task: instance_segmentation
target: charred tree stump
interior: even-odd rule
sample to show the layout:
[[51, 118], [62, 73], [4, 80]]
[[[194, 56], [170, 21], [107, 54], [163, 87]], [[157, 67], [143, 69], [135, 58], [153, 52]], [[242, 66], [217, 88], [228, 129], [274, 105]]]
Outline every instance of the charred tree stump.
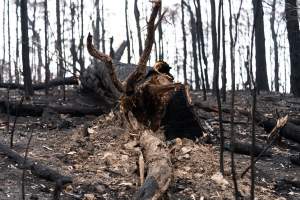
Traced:
[[[87, 47], [90, 55], [100, 60], [105, 67], [106, 73], [99, 76], [105, 77], [110, 82], [109, 86], [99, 84], [100, 92], [104, 95], [111, 97], [116, 97], [120, 96], [120, 109], [129, 125], [129, 128], [136, 129], [131, 123], [130, 117], [131, 113], [138, 123], [138, 127], [142, 127], [146, 129], [141, 134], [140, 139], [140, 143], [147, 167], [147, 176], [144, 183], [138, 191], [135, 197], [137, 199], [157, 199], [161, 197], [168, 188], [171, 180], [172, 169], [169, 152], [164, 142], [158, 136], [153, 134], [162, 126], [165, 126], [166, 136], [170, 138], [179, 137], [183, 137], [194, 138], [202, 135], [202, 128], [196, 118], [188, 101], [188, 92], [184, 84], [174, 83], [174, 79], [170, 72], [170, 67], [166, 62], [162, 61], [157, 62], [152, 69], [148, 70], [147, 65], [154, 41], [155, 31], [162, 19], [165, 13], [163, 12], [155, 24], [161, 5], [161, 0], [153, 1], [153, 8], [147, 25], [147, 36], [145, 42], [145, 46], [135, 70], [122, 82], [116, 74], [116, 64], [111, 57], [100, 52], [92, 45], [92, 37], [90, 34], [87, 39]], [[191, 128], [183, 132], [183, 127], [186, 127], [187, 122]], [[177, 118], [173, 116], [185, 114], [186, 119], [179, 117]], [[185, 121], [185, 123], [178, 123]]]

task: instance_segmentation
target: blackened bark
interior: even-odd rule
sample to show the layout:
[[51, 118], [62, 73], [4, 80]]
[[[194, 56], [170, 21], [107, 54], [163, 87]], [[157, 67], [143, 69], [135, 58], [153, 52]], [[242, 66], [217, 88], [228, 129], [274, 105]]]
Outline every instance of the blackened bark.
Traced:
[[81, 74], [82, 74], [85, 68], [84, 55], [83, 48], [84, 50], [83, 41], [84, 37], [83, 32], [83, 22], [84, 24], [83, 19], [83, 0], [81, 0], [80, 10], [81, 22], [81, 34], [79, 48], [79, 59], [77, 59], [78, 62], [80, 66], [80, 70]]
[[137, 32], [138, 39], [139, 51], [139, 56], [141, 56], [143, 50], [142, 43], [141, 34], [140, 19], [140, 13], [138, 7], [138, 0], [135, 0], [134, 3], [134, 13], [136, 22]]
[[223, 60], [221, 72], [222, 74], [222, 84], [221, 93], [223, 102], [226, 102], [226, 85], [227, 81], [226, 74], [227, 73], [226, 70], [226, 47], [225, 43], [226, 33], [225, 28], [226, 28], [225, 24], [224, 11], [223, 5], [222, 8], [222, 40], [223, 56]]
[[[162, 27], [161, 23], [159, 23], [158, 28], [158, 32], [159, 38], [158, 42], [159, 50], [159, 60], [163, 60], [164, 58], [164, 51], [163, 38], [163, 34]], [[161, 18], [161, 9], [160, 7], [159, 14], [159, 18]]]
[[11, 66], [11, 41], [10, 26], [10, 1], [8, 1], [7, 4], [7, 17], [8, 19], [7, 24], [8, 40], [8, 68], [9, 80], [10, 84], [12, 81]]
[[25, 96], [28, 97], [33, 95], [32, 82], [30, 65], [29, 56], [29, 47], [28, 28], [28, 21], [27, 4], [27, 0], [21, 0], [20, 8], [21, 10], [21, 22], [22, 42], [22, 52], [23, 72], [24, 80], [25, 92]]
[[184, 2], [184, 3], [187, 8], [190, 15], [190, 23], [192, 38], [192, 43], [193, 61], [193, 65], [195, 80], [195, 88], [196, 90], [200, 90], [200, 81], [198, 69], [197, 46], [197, 41], [196, 28], [196, 24], [195, 20], [194, 15], [190, 6]]
[[[71, 14], [71, 46], [70, 50], [72, 58], [72, 66], [73, 74], [76, 74], [77, 69], [76, 67], [77, 55], [75, 41], [74, 35], [75, 19], [75, 15], [76, 13], [75, 8], [76, 10], [74, 2], [71, 2], [70, 6]], [[98, 42], [98, 48], [100, 44]], [[97, 44], [96, 42], [95, 44]]]
[[100, 2], [101, 1], [97, 0], [95, 1], [96, 13], [96, 22], [94, 36], [94, 43], [96, 48], [99, 49], [100, 49], [100, 4], [99, 6]]
[[278, 49], [277, 34], [275, 30], [275, 20], [276, 4], [276, 0], [273, 0], [272, 5], [272, 9], [270, 21], [271, 27], [272, 36], [274, 47], [274, 60], [275, 66], [274, 70], [275, 78], [274, 76], [275, 87], [275, 91], [278, 92], [279, 92], [279, 68], [278, 53]]
[[202, 16], [201, 11], [201, 7], [200, 0], [196, 0], [197, 6], [197, 23], [199, 27], [199, 35], [201, 42], [201, 49], [203, 61], [205, 65], [204, 73], [205, 77], [205, 85], [207, 90], [211, 89], [210, 88], [208, 77], [208, 64], [207, 57], [205, 51], [204, 34], [203, 29]]
[[262, 0], [252, 0], [255, 19], [254, 24], [255, 22], [255, 36], [256, 56], [256, 82], [258, 91], [269, 91], [268, 79], [266, 65], [265, 44], [264, 23], [263, 19], [264, 15], [262, 3]]
[[60, 11], [60, 0], [56, 0], [56, 16], [57, 32], [57, 36], [56, 47], [58, 51], [58, 59], [59, 61], [57, 71], [57, 75], [59, 78], [63, 78], [64, 71], [63, 68], [62, 48], [61, 31]]
[[181, 0], [181, 7], [182, 17], [181, 22], [183, 38], [183, 57], [184, 55], [183, 62], [183, 72], [184, 80], [184, 84], [187, 84], [187, 72], [186, 68], [187, 62], [187, 53], [186, 36], [185, 26], [184, 13], [184, 0]]
[[[44, 51], [45, 67], [45, 83], [47, 86], [50, 80], [50, 72], [48, 58], [48, 0], [45, 0], [44, 3], [44, 27], [45, 45]], [[45, 93], [48, 94], [48, 87], [45, 88]]]
[[18, 1], [20, 0], [16, 0], [15, 5], [16, 3], [16, 57], [14, 65], [15, 63], [15, 83], [19, 84], [20, 80], [19, 79], [19, 70], [18, 68], [19, 64], [18, 60], [19, 62], [19, 13], [18, 11], [20, 2]]
[[128, 64], [130, 64], [131, 56], [130, 38], [129, 34], [128, 19], [128, 0], [125, 0], [125, 18], [126, 30], [127, 46], [127, 60]]
[[105, 26], [104, 21], [105, 23], [104, 14], [104, 5], [103, 0], [102, 1], [102, 9], [101, 7], [102, 14], [101, 21], [102, 35], [102, 39], [101, 37], [102, 43], [102, 49], [103, 53], [106, 53], [105, 38], [105, 31], [106, 33], [105, 28]]
[[300, 35], [297, 8], [297, 4], [296, 0], [286, 0], [285, 3], [285, 9], [287, 25], [288, 36], [290, 53], [291, 75], [290, 77], [291, 91], [295, 96], [300, 97]]
[[[5, 58], [6, 52], [6, 39], [5, 35], [6, 37], [5, 28], [5, 9], [3, 9], [3, 24], [2, 28], [3, 34], [3, 57], [1, 66], [0, 77], [0, 82], [1, 84], [4, 80], [3, 81], [4, 77], [4, 69], [6, 57]], [[5, 8], [6, 2], [5, 0], [3, 2], [3, 8]]]
[[216, 22], [216, 15], [215, 4], [215, 0], [210, 0], [211, 8], [211, 25], [212, 43], [212, 50], [214, 66], [213, 75], [213, 91], [216, 92], [217, 88], [217, 84], [219, 72], [218, 57], [218, 48], [217, 39]]

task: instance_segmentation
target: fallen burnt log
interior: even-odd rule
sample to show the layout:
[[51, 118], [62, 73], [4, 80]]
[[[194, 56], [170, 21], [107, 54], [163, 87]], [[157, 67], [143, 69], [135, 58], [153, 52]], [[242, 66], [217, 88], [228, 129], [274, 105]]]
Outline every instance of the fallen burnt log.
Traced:
[[35, 175], [40, 178], [44, 179], [48, 181], [55, 182], [57, 186], [62, 186], [66, 184], [72, 183], [72, 178], [68, 176], [65, 176], [54, 170], [44, 165], [40, 164], [35, 160], [29, 159], [27, 158], [25, 163], [25, 158], [19, 154], [15, 151], [11, 149], [6, 145], [0, 143], [0, 153], [4, 154], [6, 156], [12, 161], [18, 164], [17, 167], [21, 169], [24, 169], [29, 170]]
[[152, 131], [146, 130], [141, 134], [140, 140], [140, 144], [143, 150], [143, 154], [145, 158], [147, 165], [146, 167], [147, 171], [147, 175], [145, 181], [141, 187], [140, 187], [135, 196], [135, 200], [139, 200], [158, 199], [168, 188], [171, 181], [172, 173], [172, 166], [169, 153], [165, 146], [164, 142], [159, 139], [155, 136], [154, 136]]
[[31, 116], [38, 117], [42, 115], [44, 110], [44, 107], [47, 105], [28, 104], [24, 103], [21, 105], [17, 102], [9, 102], [9, 103], [5, 100], [0, 100], [0, 113], [7, 113], [9, 110], [9, 114], [11, 115], [18, 116]]
[[[251, 156], [252, 152], [252, 144], [250, 143], [237, 143], [237, 142], [233, 144], [233, 149], [234, 153], [236, 153]], [[264, 151], [264, 147], [257, 145], [256, 145], [254, 149], [254, 156], [256, 157], [258, 156]], [[269, 157], [273, 154], [269, 151], [265, 151], [261, 156], [268, 157]], [[224, 146], [225, 149], [229, 151], [231, 151], [231, 145], [228, 143], [227, 142]]]
[[300, 166], [300, 153], [297, 155], [291, 155], [290, 158], [291, 163], [296, 165]]
[[[7, 103], [7, 101], [0, 101], [0, 113], [7, 113], [8, 110], [10, 114], [10, 115], [19, 116], [31, 116], [38, 117], [42, 116], [44, 111], [47, 109], [49, 109], [59, 114], [69, 114], [72, 116], [78, 116], [93, 115], [97, 116], [103, 114], [104, 112], [103, 108], [98, 107], [94, 106], [84, 106], [76, 104], [63, 105], [55, 104], [34, 104], [23, 103], [21, 106], [19, 103], [15, 102], [11, 102]], [[8, 105], [9, 105], [9, 109], [7, 109]]]
[[[292, 123], [288, 122], [280, 129], [279, 134], [279, 135], [287, 139], [291, 140], [295, 142], [300, 143], [300, 126], [298, 126]], [[258, 113], [259, 114], [255, 114], [258, 116], [256, 120], [259, 125], [262, 126], [267, 133], [270, 133], [276, 125], [277, 124], [277, 120], [271, 118], [267, 118], [262, 115]]]
[[[283, 138], [289, 139], [295, 142], [300, 143], [300, 126], [298, 126], [288, 121], [285, 126], [282, 127], [279, 132], [280, 136], [285, 137]], [[258, 112], [256, 112], [255, 116], [255, 120], [257, 124], [263, 128], [268, 133], [269, 133], [273, 130], [277, 123], [277, 120], [272, 118], [268, 118], [266, 117], [262, 114]], [[208, 112], [218, 112], [218, 111], [215, 106], [213, 106], [206, 104], [198, 103], [198, 102], [193, 105]], [[247, 117], [251, 117], [251, 113], [249, 111], [241, 109], [237, 109], [237, 112]], [[230, 113], [230, 110], [226, 108], [222, 108], [222, 112], [226, 113]]]
[[[78, 79], [77, 77], [69, 77], [67, 78], [59, 78], [51, 80], [50, 80], [48, 84], [44, 83], [34, 84], [33, 86], [33, 90], [43, 90], [43, 89], [55, 87], [63, 85], [77, 85], [79, 84]], [[0, 88], [17, 89], [25, 90], [24, 89], [24, 85], [20, 84], [12, 83], [0, 83]]]

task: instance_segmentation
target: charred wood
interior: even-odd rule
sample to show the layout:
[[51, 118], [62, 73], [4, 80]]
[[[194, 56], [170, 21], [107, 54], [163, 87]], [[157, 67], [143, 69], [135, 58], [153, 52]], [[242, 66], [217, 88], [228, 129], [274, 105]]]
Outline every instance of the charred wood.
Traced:
[[[48, 84], [44, 83], [36, 84], [32, 86], [33, 88], [33, 90], [42, 90], [48, 88], [55, 87], [63, 85], [78, 85], [78, 79], [75, 77], [70, 77], [66, 78], [59, 78], [51, 80]], [[12, 83], [0, 83], [0, 88], [18, 89], [24, 90], [24, 85], [20, 84]]]
[[26, 160], [20, 154], [13, 150], [8, 147], [7, 145], [0, 143], [0, 152], [7, 156], [10, 160], [18, 164], [17, 167], [22, 167], [25, 169], [29, 170], [35, 175], [40, 178], [44, 179], [48, 181], [54, 182], [59, 185], [63, 185], [67, 184], [72, 183], [72, 178], [68, 176], [63, 175], [56, 171], [44, 165], [40, 164], [35, 160], [27, 158]]

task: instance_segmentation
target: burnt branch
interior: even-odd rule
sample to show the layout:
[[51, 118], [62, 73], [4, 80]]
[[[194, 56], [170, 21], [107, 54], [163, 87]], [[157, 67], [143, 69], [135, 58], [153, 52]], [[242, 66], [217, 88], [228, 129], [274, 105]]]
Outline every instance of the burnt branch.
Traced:
[[147, 29], [147, 36], [145, 42], [145, 47], [142, 53], [138, 63], [138, 66], [134, 72], [130, 74], [128, 78], [127, 78], [125, 91], [127, 95], [134, 93], [136, 86], [137, 82], [146, 74], [146, 64], [149, 58], [155, 38], [155, 29], [157, 26], [157, 24], [155, 24], [155, 20], [159, 12], [161, 5], [161, 1], [159, 0], [157, 1], [153, 1], [154, 5], [148, 24]]
[[87, 48], [90, 55], [103, 62], [104, 62], [109, 72], [109, 74], [114, 85], [118, 90], [118, 91], [123, 92], [124, 90], [123, 85], [119, 79], [117, 77], [115, 70], [115, 66], [111, 57], [97, 50], [92, 43], [92, 35], [89, 33], [87, 40]]

